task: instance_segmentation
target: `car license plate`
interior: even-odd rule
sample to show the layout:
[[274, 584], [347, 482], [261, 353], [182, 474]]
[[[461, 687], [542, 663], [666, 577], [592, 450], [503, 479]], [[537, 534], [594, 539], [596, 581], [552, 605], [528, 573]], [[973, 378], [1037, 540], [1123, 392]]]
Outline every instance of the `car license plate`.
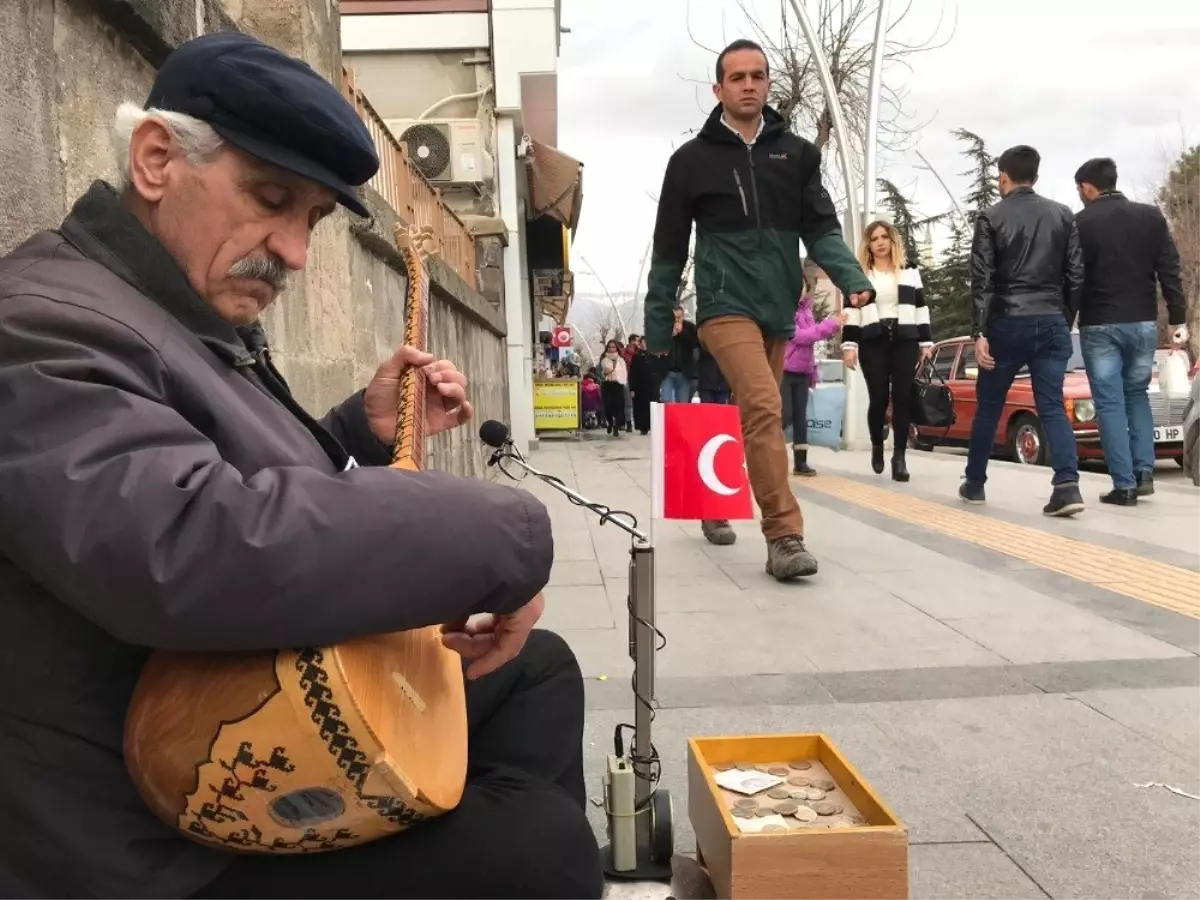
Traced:
[[1183, 438], [1183, 425], [1175, 426], [1158, 426], [1154, 428], [1154, 443], [1182, 442]]

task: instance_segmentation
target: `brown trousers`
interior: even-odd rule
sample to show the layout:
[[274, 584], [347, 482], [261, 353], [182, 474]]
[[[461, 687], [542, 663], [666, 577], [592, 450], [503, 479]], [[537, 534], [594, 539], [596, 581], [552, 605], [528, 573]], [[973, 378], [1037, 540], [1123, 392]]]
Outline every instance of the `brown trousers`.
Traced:
[[768, 541], [791, 535], [803, 536], [803, 516], [789, 482], [789, 465], [783, 428], [780, 384], [787, 340], [766, 337], [756, 322], [740, 316], [722, 316], [704, 322], [699, 328], [699, 340], [713, 356], [732, 391], [739, 409], [746, 448], [748, 473], [755, 498], [762, 512], [762, 532]]

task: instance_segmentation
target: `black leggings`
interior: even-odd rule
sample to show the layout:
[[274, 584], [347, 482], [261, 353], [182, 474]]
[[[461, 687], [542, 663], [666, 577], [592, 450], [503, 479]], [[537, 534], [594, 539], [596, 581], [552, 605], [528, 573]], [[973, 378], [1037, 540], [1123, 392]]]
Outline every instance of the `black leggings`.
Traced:
[[877, 446], [883, 444], [887, 407], [890, 399], [892, 406], [892, 430], [895, 452], [901, 456], [908, 443], [912, 386], [920, 353], [918, 340], [895, 340], [888, 337], [860, 342], [859, 347], [859, 361], [868, 390], [869, 400], [867, 419], [871, 443]]
[[209, 898], [600, 898], [604, 883], [598, 847], [587, 817], [582, 755], [584, 689], [578, 665], [566, 642], [550, 632], [533, 631], [520, 657], [480, 680], [466, 682], [470, 745], [467, 788], [457, 809], [408, 832], [331, 853], [289, 856], [238, 856], [221, 875], [194, 896]]
[[606, 424], [610, 428], [619, 429], [625, 427], [625, 386], [619, 382], [613, 381], [604, 381], [601, 385]]
[[794, 448], [807, 444], [807, 408], [809, 396], [810, 376], [806, 373], [785, 372], [782, 381], [782, 392], [784, 427], [791, 423], [792, 429], [792, 441]]

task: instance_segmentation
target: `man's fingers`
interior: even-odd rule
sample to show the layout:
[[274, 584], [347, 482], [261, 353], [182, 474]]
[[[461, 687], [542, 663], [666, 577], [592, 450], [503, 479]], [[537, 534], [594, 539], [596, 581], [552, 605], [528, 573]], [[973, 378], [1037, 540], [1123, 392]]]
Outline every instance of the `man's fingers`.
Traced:
[[407, 368], [413, 366], [423, 367], [433, 362], [436, 358], [433, 354], [421, 351], [407, 345], [398, 348], [394, 354], [380, 366], [377, 375], [383, 377], [397, 378]]
[[495, 671], [518, 655], [524, 646], [529, 633], [528, 629], [522, 628], [517, 630], [499, 632], [494, 637], [494, 643], [491, 650], [473, 662], [466, 672], [466, 677], [470, 679], [476, 679]]

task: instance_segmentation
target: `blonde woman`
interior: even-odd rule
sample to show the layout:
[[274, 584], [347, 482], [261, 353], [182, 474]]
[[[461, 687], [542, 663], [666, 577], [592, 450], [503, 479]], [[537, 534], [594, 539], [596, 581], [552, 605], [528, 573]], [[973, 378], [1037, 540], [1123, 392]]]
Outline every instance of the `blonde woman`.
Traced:
[[843, 333], [843, 358], [847, 367], [854, 368], [860, 363], [869, 394], [868, 427], [872, 445], [872, 467], [877, 475], [884, 471], [884, 426], [889, 400], [892, 406], [893, 455], [891, 465], [893, 479], [902, 482], [910, 480], [905, 460], [910, 420], [911, 388], [914, 376], [921, 363], [931, 355], [933, 344], [929, 314], [918, 269], [908, 263], [898, 232], [889, 222], [874, 221], [864, 231], [858, 254], [860, 263], [875, 289], [875, 298], [856, 308], [847, 308], [848, 316]]

